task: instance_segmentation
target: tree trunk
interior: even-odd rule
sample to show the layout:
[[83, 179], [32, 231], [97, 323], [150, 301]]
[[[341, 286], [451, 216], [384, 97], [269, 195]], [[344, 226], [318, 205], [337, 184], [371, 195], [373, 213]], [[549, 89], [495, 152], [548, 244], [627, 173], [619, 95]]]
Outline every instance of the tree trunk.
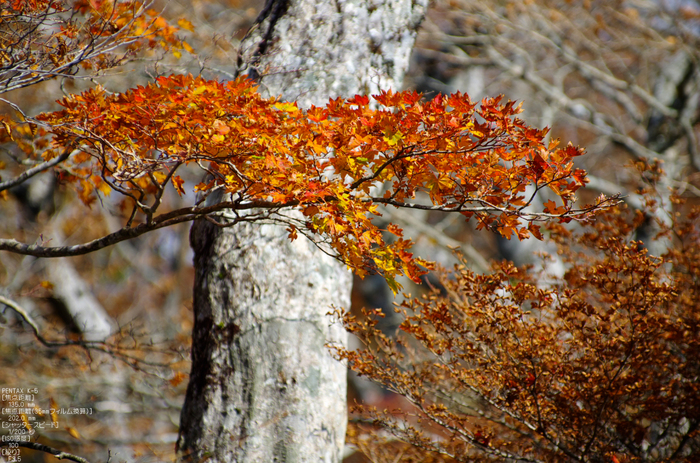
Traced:
[[[290, 243], [284, 226], [247, 223], [224, 229], [202, 220], [192, 226], [191, 241], [195, 255], [194, 324], [191, 374], [182, 414], [178, 448], [180, 460], [218, 462], [338, 462], [344, 445], [346, 422], [346, 368], [331, 358], [325, 345], [329, 342], [345, 345], [346, 333], [326, 315], [332, 305], [348, 307], [351, 277], [343, 265], [325, 255], [303, 238]], [[242, 46], [241, 68], [259, 81], [262, 92], [298, 102], [304, 107], [323, 104], [331, 98], [400, 87], [417, 30], [428, 0], [356, 1], [268, 0], [256, 27], [251, 31]]]

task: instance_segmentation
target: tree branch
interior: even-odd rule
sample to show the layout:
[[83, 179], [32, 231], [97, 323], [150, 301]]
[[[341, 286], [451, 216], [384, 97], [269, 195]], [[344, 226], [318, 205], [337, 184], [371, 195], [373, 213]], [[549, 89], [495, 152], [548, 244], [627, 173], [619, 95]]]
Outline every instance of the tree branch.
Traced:
[[46, 445], [34, 442], [8, 441], [0, 441], [0, 448], [11, 444], [15, 444], [21, 447], [27, 448], [48, 453], [60, 460], [64, 459], [74, 461], [80, 463], [90, 463], [89, 461], [79, 456], [62, 451]]
[[71, 149], [66, 149], [62, 154], [50, 160], [37, 165], [35, 167], [31, 168], [14, 178], [0, 183], [0, 191], [3, 191], [23, 183], [32, 177], [55, 166], [68, 159], [74, 151]]
[[0, 251], [9, 251], [17, 254], [48, 258], [76, 256], [87, 254], [124, 241], [129, 240], [158, 229], [190, 221], [224, 210], [246, 210], [258, 208], [267, 209], [279, 209], [298, 205], [297, 200], [282, 204], [256, 200], [243, 203], [239, 202], [223, 202], [211, 206], [200, 208], [195, 207], [181, 208], [158, 216], [149, 223], [142, 223], [134, 227], [125, 227], [112, 233], [83, 244], [68, 246], [58, 246], [54, 247], [23, 243], [13, 239], [0, 239]]
[[631, 207], [638, 210], [643, 210], [644, 208], [643, 198], [638, 194], [630, 192], [623, 187], [615, 183], [596, 176], [588, 175], [587, 178], [589, 181], [586, 187], [594, 189], [608, 196], [618, 195], [623, 200]]
[[420, 220], [415, 220], [415, 217], [400, 209], [392, 210], [387, 208], [382, 212], [387, 214], [392, 221], [401, 223], [403, 227], [409, 226], [415, 229], [419, 233], [424, 235], [437, 242], [437, 244], [446, 248], [458, 248], [462, 250], [465, 256], [469, 257], [469, 263], [481, 273], [485, 273], [489, 271], [490, 267], [488, 261], [471, 245], [454, 239], [432, 226]]

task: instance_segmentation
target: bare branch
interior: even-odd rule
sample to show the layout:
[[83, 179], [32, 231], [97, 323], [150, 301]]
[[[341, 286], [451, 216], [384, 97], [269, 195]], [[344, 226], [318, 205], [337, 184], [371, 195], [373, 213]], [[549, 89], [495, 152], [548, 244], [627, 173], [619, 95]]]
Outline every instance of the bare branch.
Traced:
[[625, 202], [634, 209], [641, 210], [645, 207], [641, 196], [635, 193], [630, 192], [621, 186], [615, 183], [596, 176], [589, 175], [587, 178], [589, 181], [586, 187], [594, 189], [606, 195], [611, 196], [617, 195]]
[[398, 222], [404, 226], [409, 225], [420, 233], [434, 240], [440, 245], [446, 248], [459, 249], [469, 258], [469, 262], [481, 273], [486, 273], [490, 267], [485, 258], [471, 245], [451, 238], [444, 233], [431, 226], [423, 221], [414, 219], [415, 217], [400, 209], [394, 209], [386, 208], [384, 211], [393, 222]]
[[6, 190], [21, 184], [34, 176], [55, 166], [68, 159], [74, 152], [70, 147], [58, 156], [50, 160], [37, 165], [36, 166], [25, 171], [21, 174], [14, 178], [0, 183], [0, 191]]
[[181, 208], [155, 217], [150, 223], [142, 223], [134, 227], [125, 227], [112, 233], [82, 244], [67, 246], [57, 246], [53, 247], [22, 243], [13, 239], [0, 239], [0, 251], [8, 251], [18, 254], [49, 258], [75, 256], [87, 254], [124, 241], [129, 240], [158, 229], [189, 221], [228, 209], [233, 210], [248, 210], [257, 208], [270, 209], [278, 209], [296, 206], [299, 202], [292, 202], [285, 204], [272, 203], [265, 201], [250, 201], [245, 203], [237, 202], [224, 202], [203, 208], [193, 207]]
[[12, 440], [8, 441], [3, 440], [0, 444], [0, 448], [11, 444], [15, 444], [21, 447], [44, 452], [52, 455], [59, 460], [65, 459], [79, 463], [90, 463], [89, 461], [79, 456], [62, 451], [46, 445], [35, 442], [25, 442]]
[[0, 302], [10, 308], [14, 311], [31, 327], [34, 332], [36, 337], [40, 342], [46, 346], [50, 343], [44, 339], [40, 332], [38, 327], [31, 316], [24, 309], [24, 308], [14, 301], [5, 297], [0, 294]]

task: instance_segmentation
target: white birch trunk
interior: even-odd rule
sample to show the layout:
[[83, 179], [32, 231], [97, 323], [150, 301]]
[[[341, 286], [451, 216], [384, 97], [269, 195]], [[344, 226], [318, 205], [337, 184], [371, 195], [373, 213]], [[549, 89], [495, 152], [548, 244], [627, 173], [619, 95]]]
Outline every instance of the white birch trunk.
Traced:
[[[182, 461], [233, 462], [338, 462], [344, 445], [346, 422], [346, 368], [331, 358], [325, 344], [331, 342], [346, 345], [346, 333], [326, 315], [332, 305], [348, 307], [351, 277], [344, 266], [319, 251], [308, 241], [289, 242], [284, 227], [247, 223], [222, 229], [202, 220], [192, 226], [191, 241], [195, 254], [194, 325], [191, 376], [181, 418], [178, 452]], [[242, 68], [260, 80], [261, 91], [299, 102], [302, 107], [325, 104], [331, 98], [400, 87], [418, 26], [424, 14], [428, 0], [354, 1], [270, 0], [263, 11], [260, 22], [243, 43]]]

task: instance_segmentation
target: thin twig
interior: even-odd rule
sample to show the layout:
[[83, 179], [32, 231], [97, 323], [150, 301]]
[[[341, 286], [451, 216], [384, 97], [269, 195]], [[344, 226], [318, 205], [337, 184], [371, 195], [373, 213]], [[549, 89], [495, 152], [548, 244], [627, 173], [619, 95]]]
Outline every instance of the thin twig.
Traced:
[[8, 441], [3, 440], [0, 444], [0, 447], [7, 446], [14, 444], [18, 446], [48, 453], [52, 455], [59, 460], [64, 459], [74, 461], [80, 463], [91, 463], [87, 460], [79, 456], [62, 451], [46, 445], [34, 442], [25, 442], [12, 440]]

